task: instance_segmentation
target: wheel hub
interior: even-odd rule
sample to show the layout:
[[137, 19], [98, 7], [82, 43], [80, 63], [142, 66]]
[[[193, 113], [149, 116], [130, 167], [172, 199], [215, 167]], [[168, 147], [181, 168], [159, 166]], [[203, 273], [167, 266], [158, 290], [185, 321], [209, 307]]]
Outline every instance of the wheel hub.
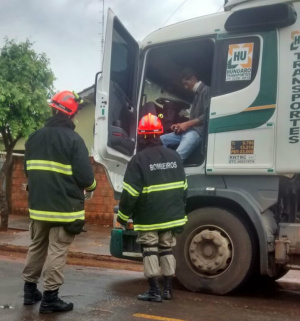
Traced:
[[223, 235], [217, 230], [210, 230], [206, 229], [195, 235], [191, 241], [189, 248], [189, 253], [191, 261], [194, 267], [200, 272], [205, 274], [216, 275], [225, 270], [229, 265], [231, 261], [232, 256], [232, 252], [230, 239]]

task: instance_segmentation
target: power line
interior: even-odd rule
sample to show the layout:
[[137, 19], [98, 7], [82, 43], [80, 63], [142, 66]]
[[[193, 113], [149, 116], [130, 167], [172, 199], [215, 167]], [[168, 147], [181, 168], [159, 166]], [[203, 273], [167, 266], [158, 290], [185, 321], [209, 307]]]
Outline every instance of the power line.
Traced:
[[184, 0], [178, 8], [170, 15], [161, 27], [163, 27], [172, 16], [185, 4], [185, 2], [189, 1], [188, 0]]
[[[161, 27], [163, 27], [174, 14], [189, 0], [184, 0], [178, 8], [170, 15]], [[219, 9], [216, 11], [219, 12], [224, 6], [225, 5], [221, 5]]]

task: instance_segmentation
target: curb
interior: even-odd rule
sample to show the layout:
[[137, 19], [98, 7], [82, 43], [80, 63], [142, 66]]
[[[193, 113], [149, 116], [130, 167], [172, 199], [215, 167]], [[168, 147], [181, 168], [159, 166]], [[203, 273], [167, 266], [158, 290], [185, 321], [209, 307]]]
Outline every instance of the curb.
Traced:
[[[76, 265], [92, 267], [109, 268], [112, 266], [114, 269], [118, 269], [134, 271], [142, 271], [143, 267], [142, 262], [132, 261], [128, 261], [130, 260], [116, 258], [110, 255], [98, 254], [85, 253], [81, 252], [69, 251], [67, 258], [67, 264], [72, 265]], [[25, 257], [28, 251], [28, 247], [22, 246], [18, 246], [9, 244], [5, 244], [1, 243], [0, 246], [0, 252], [4, 253], [8, 253], [12, 255], [12, 257], [14, 253], [15, 255], [20, 254]]]

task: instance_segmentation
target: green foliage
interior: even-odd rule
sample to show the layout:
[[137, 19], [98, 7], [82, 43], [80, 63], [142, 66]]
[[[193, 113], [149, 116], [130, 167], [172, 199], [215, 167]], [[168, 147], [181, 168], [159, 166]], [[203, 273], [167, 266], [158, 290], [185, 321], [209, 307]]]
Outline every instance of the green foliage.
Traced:
[[35, 130], [43, 125], [46, 118], [50, 116], [51, 110], [47, 103], [47, 98], [53, 94], [53, 83], [55, 79], [54, 75], [49, 66], [50, 64], [49, 60], [44, 53], [38, 54], [32, 49], [33, 43], [28, 40], [18, 43], [13, 40], [6, 39], [2, 49], [1, 47], [0, 62], [0, 131], [6, 148], [13, 146], [20, 137], [26, 137]]

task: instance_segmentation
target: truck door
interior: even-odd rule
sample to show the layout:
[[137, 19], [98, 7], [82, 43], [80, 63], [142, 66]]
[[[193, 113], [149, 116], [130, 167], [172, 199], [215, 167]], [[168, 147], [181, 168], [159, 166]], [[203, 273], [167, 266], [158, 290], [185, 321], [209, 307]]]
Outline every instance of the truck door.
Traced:
[[210, 109], [209, 130], [206, 170], [208, 174], [224, 173], [229, 174], [265, 174], [274, 172], [275, 138], [277, 95], [278, 63], [278, 43], [276, 30], [272, 31], [262, 32], [237, 36], [225, 35], [219, 37], [217, 41], [213, 75], [212, 96]]
[[105, 167], [112, 185], [116, 192], [121, 192], [123, 179], [127, 163], [133, 154], [135, 149], [136, 135], [136, 116], [137, 112], [136, 103], [136, 80], [139, 49], [138, 44], [128, 32], [110, 9], [108, 9], [107, 22], [102, 72], [99, 78], [96, 77], [95, 91], [96, 95], [95, 118], [94, 143], [94, 159]]

